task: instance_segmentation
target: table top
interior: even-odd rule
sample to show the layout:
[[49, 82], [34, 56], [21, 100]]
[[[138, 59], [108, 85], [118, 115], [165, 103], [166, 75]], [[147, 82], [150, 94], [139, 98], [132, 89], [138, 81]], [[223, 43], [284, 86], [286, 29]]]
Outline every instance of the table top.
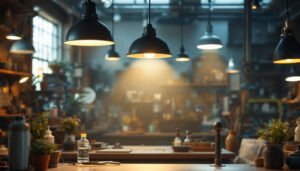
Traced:
[[99, 171], [97, 170], [106, 171], [197, 171], [201, 170], [206, 171], [272, 171], [270, 170], [266, 170], [262, 167], [258, 168], [254, 166], [243, 164], [226, 164], [225, 167], [221, 167], [217, 168], [216, 167], [212, 167], [208, 164], [131, 164], [109, 165], [97, 165], [99, 166], [92, 165], [86, 166], [88, 165], [75, 164], [77, 165], [65, 164], [61, 164], [56, 168], [52, 168], [47, 170], [50, 171]]
[[[164, 160], [190, 161], [203, 160], [213, 160], [215, 155], [213, 151], [207, 152], [192, 152], [194, 151], [186, 152], [173, 152], [171, 146], [123, 146], [123, 149], [127, 150], [131, 150], [132, 151], [126, 153], [122, 152], [106, 152], [96, 153], [96, 151], [91, 151], [89, 157], [94, 160], [117, 160], [115, 161], [124, 160], [130, 161], [145, 160], [143, 161], [148, 160], [148, 161], [153, 160], [157, 161]], [[77, 151], [72, 151], [74, 152], [62, 152], [61, 157], [64, 159], [76, 159], [77, 155]], [[222, 149], [221, 156], [222, 159], [233, 159], [236, 155], [232, 152]]]

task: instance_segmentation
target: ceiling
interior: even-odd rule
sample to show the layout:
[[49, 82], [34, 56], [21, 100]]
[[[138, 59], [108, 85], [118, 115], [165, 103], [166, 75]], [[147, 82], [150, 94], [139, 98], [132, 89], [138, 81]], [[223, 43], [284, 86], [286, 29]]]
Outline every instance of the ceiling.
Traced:
[[[148, 0], [114, 0], [115, 4], [115, 12], [116, 18], [130, 20], [136, 20], [145, 19], [147, 16], [147, 4]], [[212, 20], [239, 19], [243, 17], [244, 0], [212, 0], [213, 5], [212, 8]], [[170, 22], [178, 22], [179, 12], [179, 8], [180, 0], [151, 0], [151, 10], [152, 18], [157, 21]], [[253, 11], [253, 17], [261, 18], [274, 19], [278, 18], [278, 16], [284, 16], [286, 10], [285, 9], [286, 0], [262, 0], [262, 6], [257, 10]], [[207, 19], [208, 4], [208, 0], [186, 0], [183, 2], [184, 6], [184, 10], [185, 20], [191, 22], [197, 20]], [[97, 11], [99, 16], [103, 19], [111, 19], [111, 8], [112, 0], [93, 0], [97, 5]], [[63, 0], [73, 11], [75, 13], [79, 16], [81, 12], [81, 5], [84, 0]], [[300, 11], [296, 9], [300, 8], [300, 0], [289, 0], [291, 5], [291, 18], [295, 18], [300, 16]]]

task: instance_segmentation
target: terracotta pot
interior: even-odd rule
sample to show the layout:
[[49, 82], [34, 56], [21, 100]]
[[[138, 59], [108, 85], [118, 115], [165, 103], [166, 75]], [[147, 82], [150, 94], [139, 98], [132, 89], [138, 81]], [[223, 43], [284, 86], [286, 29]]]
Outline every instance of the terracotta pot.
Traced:
[[31, 155], [31, 164], [35, 170], [36, 171], [45, 171], [47, 170], [50, 158], [50, 154], [46, 155]]
[[52, 168], [57, 167], [58, 164], [60, 159], [61, 153], [60, 151], [53, 151], [50, 155], [50, 159], [49, 163], [48, 168]]
[[278, 170], [282, 169], [284, 162], [284, 156], [283, 149], [283, 145], [279, 144], [265, 144], [264, 159], [264, 167], [267, 169], [278, 169]]
[[225, 146], [227, 150], [233, 152], [237, 153], [239, 148], [239, 142], [236, 131], [232, 130], [230, 130], [228, 135], [225, 140]]

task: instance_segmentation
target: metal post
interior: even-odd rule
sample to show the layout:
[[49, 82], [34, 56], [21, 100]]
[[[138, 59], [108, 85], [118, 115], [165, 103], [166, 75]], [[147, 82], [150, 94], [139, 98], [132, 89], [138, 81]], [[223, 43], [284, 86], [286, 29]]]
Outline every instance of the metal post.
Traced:
[[244, 64], [247, 68], [251, 62], [251, 0], [245, 0], [244, 3]]
[[220, 132], [222, 128], [222, 124], [219, 122], [215, 122], [213, 126], [216, 131], [215, 138], [215, 155], [214, 164], [210, 166], [215, 167], [224, 167], [223, 163], [222, 165], [221, 156], [221, 139]]

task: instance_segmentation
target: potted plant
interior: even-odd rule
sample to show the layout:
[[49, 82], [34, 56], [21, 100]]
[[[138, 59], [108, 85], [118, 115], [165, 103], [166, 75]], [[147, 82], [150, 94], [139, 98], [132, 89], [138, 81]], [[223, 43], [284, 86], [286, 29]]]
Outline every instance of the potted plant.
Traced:
[[55, 60], [49, 63], [49, 67], [54, 73], [58, 73], [63, 72], [60, 70], [65, 69], [67, 68], [67, 63], [66, 63], [63, 61]]
[[280, 120], [272, 120], [272, 122], [270, 126], [266, 123], [265, 124], [265, 129], [263, 130], [259, 130], [258, 132], [259, 138], [265, 140], [266, 144], [265, 143], [264, 160], [264, 167], [267, 169], [282, 169], [284, 162], [284, 157], [283, 148], [284, 142], [288, 140], [292, 135], [293, 137], [293, 131], [290, 127], [289, 123], [287, 122], [283, 122]]
[[46, 112], [39, 114], [34, 119], [33, 117], [31, 122], [30, 122], [31, 142], [31, 147], [30, 151], [31, 157], [31, 163], [35, 169], [36, 170], [42, 171], [47, 170], [50, 158], [50, 155], [55, 148], [56, 148], [55, 144], [51, 143], [45, 139], [45, 136], [47, 128], [48, 120], [46, 116]]
[[64, 137], [63, 146], [65, 151], [71, 151], [75, 150], [76, 146], [75, 137], [75, 131], [77, 131], [80, 123], [80, 119], [75, 117], [68, 117], [64, 119], [63, 118], [62, 124], [62, 128], [66, 133]]
[[30, 154], [31, 152], [31, 163], [35, 170], [40, 171], [46, 171], [48, 167], [50, 159], [50, 156], [54, 149], [55, 151], [56, 147], [53, 143], [51, 143], [44, 138], [42, 139], [37, 139], [32, 142], [31, 147]]

